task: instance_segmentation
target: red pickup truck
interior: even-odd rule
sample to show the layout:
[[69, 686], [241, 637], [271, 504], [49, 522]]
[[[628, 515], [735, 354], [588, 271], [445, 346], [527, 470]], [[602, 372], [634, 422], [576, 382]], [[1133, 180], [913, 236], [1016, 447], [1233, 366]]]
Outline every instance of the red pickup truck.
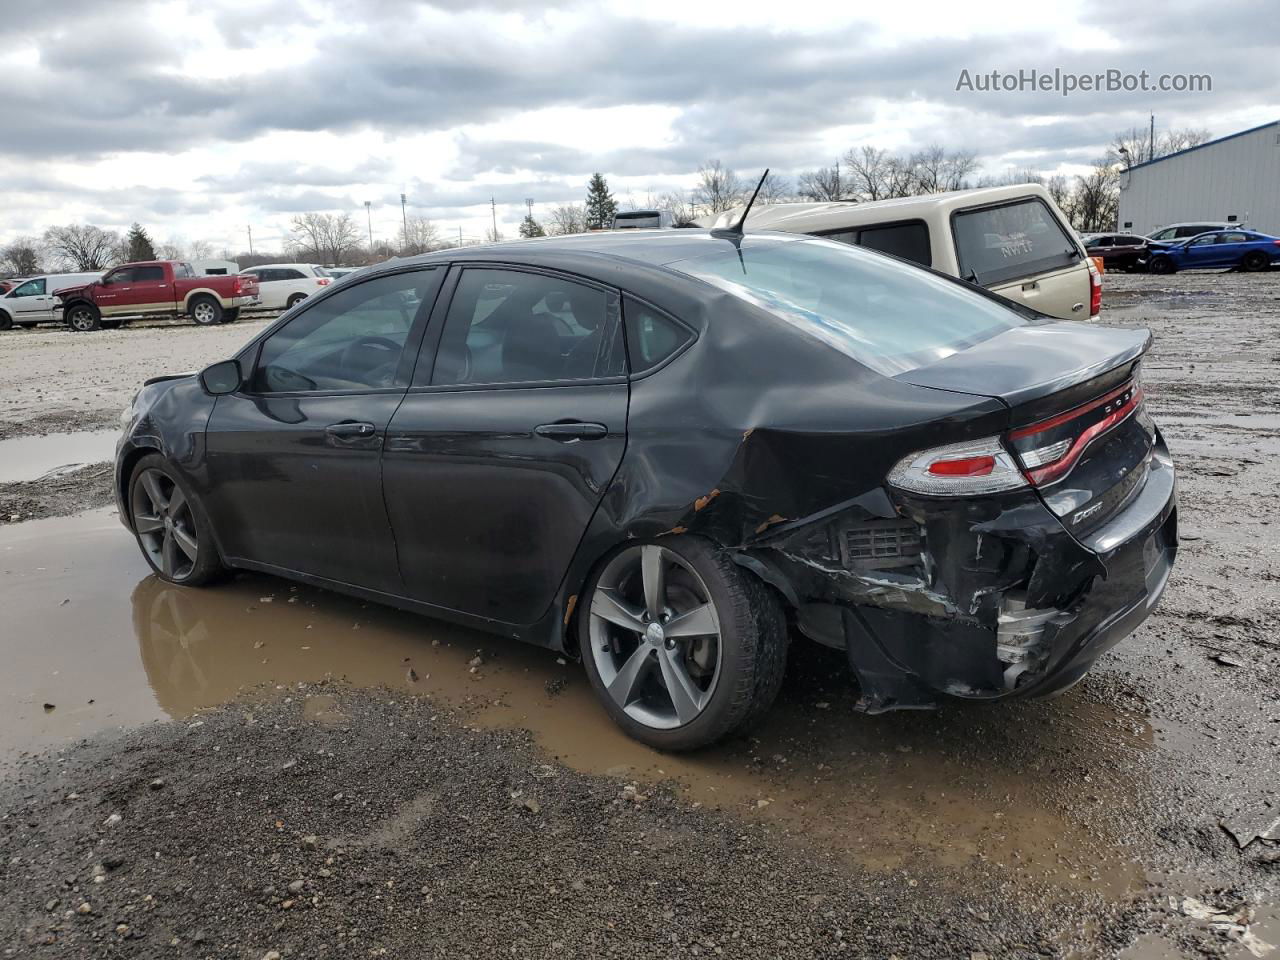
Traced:
[[125, 320], [137, 317], [190, 317], [196, 324], [207, 325], [237, 320], [240, 309], [258, 300], [258, 283], [256, 277], [240, 275], [197, 276], [188, 263], [177, 261], [150, 261], [125, 264], [108, 271], [100, 280], [84, 286], [59, 290], [63, 320], [71, 329], [81, 332], [118, 327]]

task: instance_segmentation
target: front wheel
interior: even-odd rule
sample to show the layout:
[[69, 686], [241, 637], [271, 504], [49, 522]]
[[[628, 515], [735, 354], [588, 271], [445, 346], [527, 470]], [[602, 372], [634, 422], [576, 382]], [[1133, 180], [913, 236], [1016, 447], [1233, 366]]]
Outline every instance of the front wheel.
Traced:
[[194, 322], [199, 325], [206, 326], [216, 324], [222, 321], [224, 311], [220, 303], [210, 297], [199, 297], [189, 306], [189, 312]]
[[286, 305], [286, 309], [291, 309], [299, 303], [307, 298], [307, 294], [294, 294], [288, 298]]
[[1175, 268], [1173, 263], [1168, 257], [1157, 257], [1150, 261], [1149, 267], [1150, 273], [1161, 275], [1168, 275], [1175, 272]]
[[213, 539], [209, 522], [198, 499], [161, 455], [149, 454], [141, 459], [135, 467], [129, 485], [130, 517], [137, 540], [147, 562], [159, 577], [171, 583], [198, 586], [213, 581], [222, 573], [223, 567]]
[[65, 320], [70, 329], [77, 332], [91, 332], [100, 329], [101, 323], [101, 316], [97, 308], [89, 304], [75, 304], [65, 312]]
[[688, 750], [712, 744], [763, 714], [776, 698], [785, 671], [787, 634], [780, 601], [768, 586], [734, 563], [708, 541], [689, 535], [629, 545], [611, 557], [590, 580], [578, 622], [580, 647], [591, 684], [612, 718], [633, 738], [663, 750]]
[[1257, 272], [1266, 269], [1270, 262], [1268, 257], [1260, 251], [1255, 250], [1248, 253], [1242, 258], [1241, 265], [1244, 270], [1252, 272]]

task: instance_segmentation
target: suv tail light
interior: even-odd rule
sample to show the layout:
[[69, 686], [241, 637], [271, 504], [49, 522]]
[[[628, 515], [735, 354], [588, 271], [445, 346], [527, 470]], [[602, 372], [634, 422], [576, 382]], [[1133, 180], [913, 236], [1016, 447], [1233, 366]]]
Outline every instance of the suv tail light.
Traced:
[[1088, 260], [1090, 280], [1090, 298], [1089, 317], [1093, 319], [1099, 317], [1102, 300], [1102, 276], [1094, 264], [1093, 259]]
[[934, 496], [965, 496], [998, 492], [1027, 486], [1027, 479], [998, 437], [941, 446], [912, 454], [899, 461], [886, 477], [889, 484], [905, 491]]
[[321, 287], [331, 284], [331, 278], [317, 278], [317, 285]]
[[1094, 400], [1043, 421], [1011, 432], [1009, 439], [1026, 471], [1027, 478], [1036, 486], [1042, 486], [1059, 479], [1070, 470], [1091, 442], [1131, 416], [1142, 405], [1143, 393], [1139, 379], [1135, 378], [1124, 385]]

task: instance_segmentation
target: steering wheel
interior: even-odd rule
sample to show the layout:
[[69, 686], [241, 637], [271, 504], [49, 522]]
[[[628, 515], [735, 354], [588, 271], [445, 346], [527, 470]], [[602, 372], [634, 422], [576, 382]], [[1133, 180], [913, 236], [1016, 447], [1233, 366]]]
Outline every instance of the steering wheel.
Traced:
[[[386, 337], [374, 336], [366, 336], [353, 341], [344, 348], [339, 361], [341, 369], [345, 372], [359, 372], [361, 376], [353, 376], [346, 379], [367, 382], [379, 382], [388, 386], [397, 366], [402, 345]], [[355, 360], [357, 352], [367, 349], [388, 353], [388, 358], [380, 363], [356, 367]]]

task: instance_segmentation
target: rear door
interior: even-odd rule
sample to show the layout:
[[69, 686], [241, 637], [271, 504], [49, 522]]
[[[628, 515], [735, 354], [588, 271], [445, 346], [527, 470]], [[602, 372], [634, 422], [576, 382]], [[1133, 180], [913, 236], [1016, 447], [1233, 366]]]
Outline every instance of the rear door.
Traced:
[[1053, 317], [1088, 320], [1091, 288], [1088, 264], [1069, 230], [1040, 197], [1031, 196], [999, 204], [955, 211], [951, 218], [960, 276]]
[[217, 518], [222, 549], [228, 558], [251, 561], [391, 594], [402, 594], [392, 535], [382, 495], [380, 463], [387, 425], [404, 395], [414, 356], [444, 270], [438, 268], [418, 268], [372, 278], [310, 305], [264, 339], [245, 389], [217, 399], [205, 433], [210, 476], [210, 513]]
[[628, 399], [617, 292], [579, 278], [521, 267], [468, 266], [454, 269], [421, 354], [412, 385], [391, 422], [382, 461], [383, 491], [397, 542], [401, 575], [409, 596], [445, 608], [505, 623], [524, 625], [536, 622], [549, 608], [591, 518], [620, 463], [625, 448]]

